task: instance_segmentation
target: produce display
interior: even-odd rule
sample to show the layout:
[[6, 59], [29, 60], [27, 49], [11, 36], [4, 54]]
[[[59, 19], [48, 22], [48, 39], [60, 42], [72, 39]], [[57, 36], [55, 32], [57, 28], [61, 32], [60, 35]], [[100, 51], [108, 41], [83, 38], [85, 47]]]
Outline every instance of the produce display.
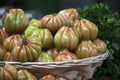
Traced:
[[[5, 61], [22, 62], [61, 62], [66, 61], [75, 60], [93, 57], [102, 54], [107, 50], [107, 46], [104, 41], [100, 40], [97, 36], [98, 34], [98, 30], [97, 25], [89, 20], [85, 19], [79, 19], [78, 16], [79, 16], [77, 10], [73, 8], [69, 9], [66, 9], [59, 12], [55, 14], [46, 15], [42, 18], [38, 20], [33, 18], [34, 19], [29, 20], [22, 9], [10, 9], [2, 18], [2, 27], [3, 27], [0, 31], [0, 58], [1, 61]], [[18, 73], [18, 80], [28, 80], [32, 79], [33, 80], [37, 80], [33, 75], [25, 70], [19, 70]], [[13, 69], [13, 74], [16, 74], [13, 76], [8, 74], [6, 70], [6, 72], [1, 71], [4, 69], [8, 68], [5, 66], [5, 68], [0, 68], [0, 79], [7, 80], [17, 80], [15, 75], [17, 75], [16, 70], [14, 71]], [[48, 75], [38, 80], [66, 80], [67, 79], [60, 78], [56, 78], [53, 76]], [[54, 79], [46, 79], [50, 77]], [[13, 68], [10, 68], [11, 72]], [[6, 75], [10, 75], [7, 78]], [[5, 74], [5, 76], [2, 75]]]
[[[73, 8], [69, 9], [62, 10], [54, 15], [47, 15], [42, 18], [39, 20], [32, 18], [34, 19], [29, 20], [22, 9], [10, 9], [2, 18], [2, 24], [3, 29], [1, 29], [1, 37], [4, 39], [1, 39], [1, 46], [3, 46], [0, 54], [2, 55], [1, 58], [2, 61], [5, 55], [5, 60], [11, 61], [28, 62], [32, 61], [33, 62], [37, 61], [42, 62], [52, 62], [61, 61], [71, 60], [85, 58], [89, 57], [96, 56], [100, 53], [104, 53], [105, 52], [107, 48], [105, 43], [101, 40], [99, 39], [98, 41], [97, 37], [98, 31], [97, 25], [96, 25], [92, 22], [86, 19], [78, 19], [78, 15], [79, 17], [77, 10]], [[48, 52], [46, 51], [52, 48], [56, 48], [58, 50], [57, 55], [53, 53]], [[19, 21], [16, 24], [15, 20]], [[11, 24], [10, 26], [8, 25]], [[3, 34], [2, 32], [3, 30]], [[8, 32], [8, 36], [7, 34]]]

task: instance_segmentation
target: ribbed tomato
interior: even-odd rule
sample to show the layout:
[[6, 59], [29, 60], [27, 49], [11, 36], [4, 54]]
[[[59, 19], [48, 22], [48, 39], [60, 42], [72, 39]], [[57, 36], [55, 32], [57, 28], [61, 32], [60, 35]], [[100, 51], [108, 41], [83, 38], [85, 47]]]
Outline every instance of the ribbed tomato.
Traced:
[[3, 61], [13, 61], [13, 60], [12, 56], [10, 52], [6, 52], [4, 57]]
[[44, 16], [41, 20], [40, 18], [40, 24], [45, 27], [47, 27], [54, 35], [63, 25], [68, 24], [72, 24], [73, 20], [72, 21], [71, 17], [65, 15], [57, 14], [55, 15], [48, 15]]
[[37, 60], [37, 62], [53, 62], [53, 58], [46, 52], [44, 52], [42, 51]]
[[93, 40], [93, 44], [95, 45], [98, 52], [99, 53], [103, 53], [107, 50], [107, 46], [105, 42], [99, 39], [95, 39], [97, 40]]
[[76, 20], [73, 22], [74, 28], [79, 34], [80, 41], [81, 40], [90, 40], [88, 39], [92, 40], [96, 39], [98, 33], [98, 29], [96, 25], [90, 21], [86, 19], [81, 19], [83, 20]]
[[75, 51], [75, 52], [77, 55], [77, 57], [81, 59], [84, 58], [96, 56], [98, 54], [97, 50], [95, 46], [92, 42], [93, 41], [89, 40], [87, 41], [82, 41], [77, 47]]
[[17, 72], [17, 70], [13, 65], [7, 64], [2, 67], [0, 67], [0, 80], [17, 80], [17, 75], [18, 77]]
[[44, 76], [40, 79], [38, 80], [55, 80], [55, 77], [53, 75], [49, 74]]
[[19, 70], [18, 73], [18, 80], [37, 80], [37, 78], [32, 74], [28, 71], [26, 70]]
[[53, 38], [52, 33], [49, 31], [50, 30], [41, 26], [40, 25], [38, 20], [32, 19], [30, 23], [29, 24], [29, 25], [25, 31], [25, 35], [26, 37], [31, 36], [40, 38], [40, 40], [42, 43], [42, 47], [46, 49], [51, 47], [53, 43]]
[[73, 20], [73, 21], [78, 19], [79, 13], [78, 15], [78, 11], [74, 8], [68, 8], [70, 9], [65, 9], [60, 11], [58, 14], [66, 15], [72, 18]]
[[7, 12], [6, 13], [2, 18], [2, 23], [6, 31], [11, 34], [19, 33], [23, 33], [24, 31], [27, 27], [29, 21], [24, 12], [22, 9], [11, 9]]
[[60, 51], [56, 48], [50, 48], [52, 49], [48, 49], [47, 52], [53, 59], [53, 60], [58, 56], [59, 52]]
[[2, 45], [0, 45], [0, 61], [2, 61], [3, 60], [6, 53], [6, 50], [4, 46]]
[[60, 77], [55, 80], [67, 80], [67, 79]]
[[23, 37], [21, 36], [23, 35], [17, 34], [13, 35], [12, 35], [5, 39], [3, 43], [6, 49], [6, 50], [11, 52], [16, 44], [20, 42], [20, 40], [21, 42]]
[[77, 32], [72, 28], [68, 26], [62, 26], [62, 29], [61, 27], [55, 35], [54, 38], [54, 43], [56, 47], [56, 48], [60, 49], [61, 48], [66, 48], [70, 50], [74, 50], [76, 47], [79, 41], [79, 37]]
[[61, 51], [60, 51], [58, 55], [55, 59], [55, 62], [63, 61], [76, 60], [77, 58], [77, 56], [73, 53], [69, 51], [66, 49]]
[[16, 44], [11, 53], [14, 61], [19, 61], [23, 62], [30, 61], [36, 61], [36, 60], [40, 54], [41, 53], [42, 45], [39, 39], [40, 38], [34, 37], [30, 37], [26, 38], [23, 38], [23, 40], [17, 44]]
[[4, 41], [8, 36], [7, 32], [6, 32], [4, 27], [3, 29], [1, 25], [0, 27], [0, 42], [2, 45]]

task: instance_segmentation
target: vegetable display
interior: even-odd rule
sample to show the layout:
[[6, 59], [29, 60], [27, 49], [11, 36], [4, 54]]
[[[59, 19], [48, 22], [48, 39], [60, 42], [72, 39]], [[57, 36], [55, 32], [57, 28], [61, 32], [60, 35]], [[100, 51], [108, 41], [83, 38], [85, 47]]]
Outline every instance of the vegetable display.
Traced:
[[[22, 9], [11, 9], [3, 15], [2, 19], [3, 27], [1, 30], [3, 29], [4, 34], [1, 32], [2, 36], [3, 34], [1, 41], [3, 44], [3, 48], [5, 49], [1, 49], [1, 60], [9, 61], [26, 62], [36, 62], [34, 61], [43, 62], [53, 62], [64, 61], [68, 60], [81, 59], [95, 56], [99, 55], [103, 53], [107, 50], [107, 47], [104, 41], [100, 40], [97, 39], [98, 32], [98, 28], [96, 24], [89, 20], [85, 19], [79, 19], [79, 15], [80, 17], [78, 10], [74, 8], [68, 8], [70, 9], [66, 9], [62, 10], [55, 14], [51, 14], [43, 16], [42, 18], [38, 20], [33, 18], [29, 21], [24, 12]], [[7, 31], [10, 34], [8, 35], [7, 36]], [[15, 20], [19, 22], [16, 23]], [[6, 36], [4, 36], [5, 33]], [[5, 32], [6, 30], [6, 34]], [[6, 49], [6, 53], [5, 51]]]
[[[110, 52], [109, 57], [107, 61], [112, 61], [111, 58], [115, 52], [111, 52], [118, 48], [118, 52], [119, 50], [119, 46], [120, 45], [116, 44], [118, 37], [114, 34], [117, 34], [117, 30], [112, 36], [116, 37], [114, 39], [110, 37], [109, 38], [108, 32], [109, 34], [109, 29], [112, 30], [108, 26], [117, 26], [119, 25], [113, 25], [111, 20], [111, 22], [106, 24], [101, 18], [102, 17], [96, 18], [98, 16], [97, 12], [91, 15], [92, 17], [88, 14], [86, 9], [88, 9], [88, 13], [90, 13], [88, 8], [81, 10], [83, 9], [68, 8], [70, 9], [66, 9], [62, 10], [55, 14], [49, 14], [44, 16], [40, 19], [37, 19], [33, 18], [29, 20], [22, 9], [11, 9], [3, 15], [2, 20], [2, 24], [3, 22], [2, 28], [0, 28], [0, 61], [20, 62], [22, 63], [27, 62], [46, 63], [55, 62], [55, 63], [59, 62], [79, 60], [92, 57], [98, 56], [105, 53], [108, 49]], [[0, 80], [32, 80], [37, 80], [37, 79], [33, 74], [26, 70], [19, 70], [17, 73], [17, 70], [10, 65], [7, 66], [7, 63], [5, 67], [0, 67]], [[38, 80], [68, 80], [61, 77], [57, 78], [51, 75], [46, 75], [42, 78]], [[105, 68], [104, 64], [101, 69], [100, 67], [98, 70], [95, 75], [96, 76], [102, 72], [103, 71], [99, 72], [100, 69], [104, 70]], [[100, 8], [104, 9], [101, 4], [97, 4]], [[107, 14], [112, 14], [112, 16], [117, 16], [110, 12]], [[107, 62], [103, 63], [108, 66]], [[108, 17], [105, 13], [106, 16], [105, 21]], [[115, 23], [115, 19], [113, 19], [114, 24]], [[104, 74], [111, 73], [109, 72], [108, 72]], [[108, 40], [111, 38], [113, 40]], [[119, 20], [120, 22], [120, 18], [118, 18]], [[10, 69], [10, 71], [6, 71]], [[118, 59], [119, 55], [117, 58]], [[8, 73], [10, 72], [11, 74]]]

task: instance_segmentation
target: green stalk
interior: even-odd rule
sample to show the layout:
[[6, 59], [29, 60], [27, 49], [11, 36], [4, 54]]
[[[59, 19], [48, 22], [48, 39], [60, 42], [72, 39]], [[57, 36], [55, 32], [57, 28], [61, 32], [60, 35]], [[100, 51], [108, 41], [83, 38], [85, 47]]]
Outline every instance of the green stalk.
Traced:
[[1, 64], [0, 62], [0, 67], [4, 67], [5, 65], [5, 63], [3, 61]]
[[23, 44], [27, 45], [27, 41], [25, 36], [24, 35], [22, 42]]

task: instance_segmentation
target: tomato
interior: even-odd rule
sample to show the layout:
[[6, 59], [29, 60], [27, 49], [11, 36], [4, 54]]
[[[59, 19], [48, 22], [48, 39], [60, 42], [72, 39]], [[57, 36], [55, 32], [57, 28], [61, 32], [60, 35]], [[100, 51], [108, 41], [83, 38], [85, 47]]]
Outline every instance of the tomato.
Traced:
[[19, 34], [14, 34], [16, 35], [12, 35], [5, 39], [3, 43], [4, 47], [5, 45], [6, 50], [11, 52], [16, 44], [21, 41], [22, 41], [23, 36]]
[[39, 62], [53, 62], [53, 58], [46, 52], [44, 52], [42, 51], [37, 60]]
[[80, 43], [79, 44], [76, 49], [75, 52], [78, 58], [80, 59], [90, 57], [96, 56], [98, 54], [97, 50], [95, 46], [92, 42], [93, 41], [89, 40], [87, 41], [83, 41]]
[[10, 52], [6, 52], [3, 60], [6, 61], [13, 61], [13, 60], [12, 56]]
[[96, 25], [90, 21], [86, 19], [81, 19], [83, 20], [76, 20], [73, 22], [74, 28], [78, 33], [79, 35], [80, 40], [90, 40], [88, 39], [92, 40], [96, 39], [98, 33], [98, 29]]
[[40, 54], [41, 53], [42, 45], [39, 39], [40, 38], [34, 37], [30, 37], [26, 38], [24, 37], [22, 41], [21, 41], [17, 44], [16, 44], [11, 53], [14, 61], [26, 62], [27, 61], [36, 61], [36, 60]]
[[94, 41], [93, 39], [93, 44], [94, 44], [98, 52], [99, 53], [103, 53], [107, 50], [107, 46], [104, 41], [103, 41], [99, 39], [95, 39]]
[[2, 45], [4, 41], [8, 36], [8, 34], [5, 30], [5, 28], [1, 28], [1, 25], [0, 27], [0, 42]]
[[79, 17], [78, 11], [74, 8], [68, 8], [70, 9], [65, 9], [60, 11], [58, 14], [66, 15], [72, 18], [73, 21], [78, 19], [78, 15]]
[[40, 79], [38, 80], [55, 80], [55, 77], [53, 75], [49, 74], [44, 76]]
[[25, 31], [25, 35], [26, 37], [31, 36], [40, 38], [40, 40], [42, 43], [42, 47], [45, 49], [47, 49], [51, 47], [53, 43], [53, 36], [51, 32], [47, 29], [41, 26], [40, 25], [38, 20], [33, 19], [33, 21], [32, 19], [28, 27]]
[[2, 45], [0, 45], [0, 61], [2, 61], [3, 60], [6, 53], [6, 50], [4, 46]]
[[60, 51], [56, 48], [51, 48], [47, 50], [47, 54], [49, 54], [53, 59], [53, 60], [58, 56], [59, 52]]
[[13, 65], [7, 64], [2, 67], [0, 67], [0, 80], [17, 80], [17, 70]]
[[72, 21], [71, 17], [65, 15], [57, 14], [55, 15], [48, 15], [44, 16], [41, 20], [40, 18], [40, 24], [45, 27], [48, 28], [54, 35], [63, 25], [68, 24], [72, 24], [73, 20]]
[[74, 50], [76, 47], [79, 41], [79, 38], [77, 32], [72, 28], [68, 26], [62, 26], [55, 35], [54, 37], [54, 41], [55, 47], [59, 49], [64, 48], [66, 48], [70, 50]]
[[23, 33], [24, 31], [27, 27], [29, 21], [24, 12], [22, 9], [11, 9], [7, 12], [6, 13], [2, 18], [2, 22], [3, 26], [8, 33], [13, 34], [19, 33]]
[[58, 55], [55, 59], [55, 62], [63, 61], [76, 60], [77, 58], [77, 56], [73, 53], [69, 51], [66, 49], [61, 51], [60, 51]]
[[18, 80], [37, 80], [37, 78], [32, 74], [28, 71], [26, 70], [19, 70], [18, 73]]

